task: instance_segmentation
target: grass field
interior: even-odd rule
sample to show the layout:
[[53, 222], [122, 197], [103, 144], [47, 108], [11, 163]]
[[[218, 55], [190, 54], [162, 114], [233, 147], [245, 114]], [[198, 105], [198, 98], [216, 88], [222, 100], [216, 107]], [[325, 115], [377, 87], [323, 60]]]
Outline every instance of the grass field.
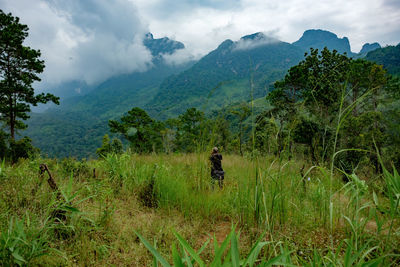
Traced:
[[[400, 229], [399, 201], [400, 197], [400, 179], [398, 173], [390, 170], [381, 175], [370, 174], [366, 177], [348, 176], [349, 182], [344, 184], [342, 175], [322, 166], [310, 166], [302, 160], [287, 160], [268, 157], [251, 158], [250, 156], [224, 155], [223, 166], [226, 172], [223, 190], [211, 185], [208, 154], [144, 155], [108, 155], [105, 159], [88, 161], [40, 159], [24, 160], [12, 166], [2, 162], [0, 172], [0, 262], [5, 266], [16, 264], [34, 266], [152, 266], [154, 258], [147, 248], [150, 243], [167, 262], [179, 266], [179, 258], [183, 258], [182, 264], [189, 267], [192, 259], [198, 265], [235, 266], [235, 263], [252, 265], [367, 266], [380, 266], [399, 265]], [[39, 166], [42, 162], [46, 164], [58, 186], [60, 194], [52, 190], [47, 182], [48, 174], [39, 175]], [[222, 254], [217, 253], [220, 247], [213, 244], [215, 239], [220, 245], [226, 239], [226, 248]], [[257, 260], [246, 262], [250, 255]], [[215, 261], [216, 256], [226, 260]], [[188, 247], [178, 237], [186, 240]], [[201, 253], [196, 253], [205, 244]], [[255, 254], [253, 247], [259, 248]]]

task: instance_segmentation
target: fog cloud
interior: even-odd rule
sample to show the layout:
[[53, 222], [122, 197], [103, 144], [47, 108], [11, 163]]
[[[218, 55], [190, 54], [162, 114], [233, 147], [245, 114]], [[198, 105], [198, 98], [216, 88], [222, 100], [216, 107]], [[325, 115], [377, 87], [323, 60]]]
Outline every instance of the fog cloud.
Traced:
[[[194, 58], [198, 59], [217, 47], [222, 42], [227, 39], [238, 40], [243, 36], [257, 32], [266, 32], [266, 36], [289, 42], [293, 42], [299, 39], [306, 29], [321, 29], [333, 32], [340, 38], [347, 36], [351, 44], [352, 51], [358, 52], [364, 43], [378, 42], [382, 45], [394, 45], [400, 42], [400, 5], [398, 0], [323, 0], [319, 1], [309, 0], [266, 1], [262, 0], [178, 0], [174, 1], [164, 0], [34, 0], [0, 0], [0, 6], [6, 12], [10, 12], [30, 27], [27, 44], [33, 48], [41, 50], [46, 66], [45, 72], [42, 76], [45, 83], [54, 84], [74, 80], [82, 80], [90, 84], [95, 84], [115, 75], [137, 71], [143, 71], [151, 67], [152, 58], [150, 53], [143, 45], [142, 40], [147, 32], [151, 32], [160, 38], [165, 36], [184, 43], [186, 49], [179, 50], [171, 55], [163, 55], [168, 64], [178, 64]], [[250, 41], [240, 40], [237, 45], [237, 49], [245, 49], [260, 44], [266, 40]]]
[[162, 56], [166, 64], [173, 65], [179, 65], [193, 61], [197, 59], [195, 57], [192, 53], [192, 52], [187, 49], [178, 49], [180, 50], [176, 50], [173, 54], [163, 54]]
[[244, 50], [253, 49], [257, 47], [269, 44], [278, 43], [279, 41], [280, 40], [265, 35], [264, 33], [257, 33], [251, 38], [242, 38], [238, 41], [235, 43], [234, 50]]
[[82, 80], [89, 84], [95, 84], [115, 75], [129, 72], [146, 70], [151, 64], [151, 53], [142, 45], [142, 39], [148, 28], [139, 18], [139, 14], [133, 4], [125, 0], [108, 1], [104, 0], [87, 0], [83, 1], [75, 0], [62, 1], [62, 0], [37, 1], [33, 2], [29, 0], [7, 1], [1, 0], [0, 3], [6, 12], [11, 12], [15, 16], [19, 16], [22, 22], [30, 27], [27, 44], [36, 49], [40, 49], [47, 68], [42, 76], [45, 83], [54, 84], [72, 80]]

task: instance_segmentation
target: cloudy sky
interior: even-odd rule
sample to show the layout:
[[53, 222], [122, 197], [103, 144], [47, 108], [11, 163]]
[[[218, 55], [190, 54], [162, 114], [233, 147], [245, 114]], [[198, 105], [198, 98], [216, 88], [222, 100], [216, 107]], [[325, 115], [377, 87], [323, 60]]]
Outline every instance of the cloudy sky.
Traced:
[[151, 66], [151, 55], [142, 44], [142, 39], [145, 33], [152, 32], [155, 38], [167, 37], [183, 42], [187, 49], [178, 55], [180, 59], [191, 56], [198, 58], [214, 49], [225, 39], [238, 40], [241, 36], [260, 31], [286, 42], [292, 42], [298, 40], [306, 29], [322, 29], [332, 31], [340, 37], [348, 36], [353, 52], [358, 52], [364, 43], [378, 42], [382, 45], [394, 45], [400, 42], [400, 0], [231, 0], [55, 0], [0, 0], [0, 8], [4, 11], [20, 17], [22, 23], [27, 24], [30, 28], [27, 44], [33, 48], [40, 49], [47, 68], [42, 76], [45, 84], [56, 84], [73, 80], [83, 80], [90, 84], [96, 84], [114, 75], [145, 70]]

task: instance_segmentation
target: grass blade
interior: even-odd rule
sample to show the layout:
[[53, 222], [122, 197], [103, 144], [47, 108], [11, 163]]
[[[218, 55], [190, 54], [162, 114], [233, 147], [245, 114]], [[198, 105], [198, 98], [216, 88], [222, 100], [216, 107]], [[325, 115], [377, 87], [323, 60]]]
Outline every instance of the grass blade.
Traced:
[[235, 233], [234, 231], [231, 240], [231, 252], [232, 266], [237, 267], [241, 266], [240, 265], [239, 258], [239, 254], [238, 243], [237, 238]]
[[187, 243], [185, 239], [181, 237], [178, 233], [174, 232], [174, 233], [178, 240], [184, 248], [195, 261], [201, 266], [205, 266], [204, 262], [202, 261], [200, 257], [192, 247]]
[[164, 267], [170, 267], [170, 265], [158, 252], [145, 238], [141, 236], [138, 232], [134, 231], [137, 236], [138, 236], [141, 241], [146, 247], [157, 259], [161, 264]]

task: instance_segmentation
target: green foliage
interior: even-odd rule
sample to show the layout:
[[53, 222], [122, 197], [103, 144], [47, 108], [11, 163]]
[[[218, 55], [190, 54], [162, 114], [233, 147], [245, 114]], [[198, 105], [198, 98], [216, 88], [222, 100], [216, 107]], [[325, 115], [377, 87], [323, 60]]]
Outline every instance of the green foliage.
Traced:
[[279, 129], [279, 127], [276, 122], [274, 118], [270, 116], [269, 112], [263, 112], [256, 117], [255, 124], [256, 122], [255, 131], [255, 145], [256, 149], [262, 153], [271, 153], [276, 154], [278, 149], [277, 136]]
[[195, 108], [191, 108], [186, 110], [186, 112], [182, 114], [177, 118], [176, 123], [176, 145], [178, 150], [183, 151], [190, 152], [194, 152], [199, 145], [202, 140], [201, 139], [205, 133], [204, 130], [205, 117], [203, 112], [199, 111]]
[[39, 229], [35, 229], [33, 225], [30, 226], [29, 217], [26, 218], [28, 223], [25, 225], [23, 220], [11, 217], [8, 228], [1, 233], [0, 238], [0, 261], [3, 266], [27, 266], [31, 265], [32, 261], [48, 253], [49, 249], [48, 243], [47, 228]]
[[[265, 90], [269, 85], [282, 77], [287, 69], [296, 64], [301, 60], [303, 53], [300, 49], [290, 44], [278, 41], [268, 42], [264, 44], [257, 45], [257, 38], [264, 39], [269, 38], [260, 33], [247, 36], [236, 42], [229, 40], [224, 41], [218, 48], [211, 52], [187, 70], [175, 75], [169, 77], [161, 83], [159, 92], [148, 104], [146, 108], [153, 114], [162, 118], [175, 116], [184, 112], [191, 107], [199, 108], [203, 106], [206, 101], [207, 104], [205, 112], [215, 109], [219, 109], [230, 104], [240, 101], [249, 101], [251, 97], [249, 80], [250, 74], [254, 77], [253, 82], [254, 99], [265, 95]], [[247, 42], [251, 43], [253, 40], [256, 44], [255, 46], [247, 49], [241, 49], [239, 45], [243, 42]], [[221, 82], [225, 82], [222, 86], [218, 86]]]
[[[374, 193], [375, 182], [361, 179], [357, 174], [349, 176], [350, 182], [346, 185], [339, 179], [333, 182], [331, 194], [329, 172], [325, 167], [312, 168], [303, 176], [299, 175], [300, 168], [305, 162], [298, 158], [290, 161], [267, 156], [247, 158], [236, 155], [224, 155], [224, 166], [227, 173], [223, 190], [211, 190], [207, 162], [208, 154], [162, 155], [125, 154], [109, 154], [102, 160], [81, 162], [71, 159], [67, 162], [44, 159], [20, 161], [13, 166], [3, 162], [1, 166], [0, 200], [0, 255], [2, 262], [15, 265], [17, 260], [10, 252], [12, 247], [29, 264], [21, 261], [21, 265], [55, 265], [86, 264], [102, 265], [111, 264], [148, 266], [152, 261], [151, 255], [144, 250], [149, 249], [159, 262], [176, 265], [239, 266], [334, 266], [350, 264], [361, 266], [371, 263], [380, 263], [386, 266], [397, 262], [396, 250], [398, 246], [398, 202], [395, 179], [399, 180], [397, 172], [391, 172], [382, 192]], [[45, 161], [49, 166], [60, 190], [59, 194], [51, 190], [45, 181], [40, 185], [37, 172], [38, 163]], [[81, 172], [78, 177], [72, 174], [71, 167], [84, 165], [89, 169], [96, 167], [96, 178], [89, 172]], [[232, 224], [236, 225], [237, 232], [229, 229]], [[141, 233], [138, 239], [131, 229]], [[207, 236], [215, 240], [207, 243]], [[33, 194], [32, 185], [37, 187]], [[17, 225], [14, 218], [20, 218]], [[1, 240], [15, 240], [7, 243]], [[376, 223], [376, 228], [369, 228]]]
[[123, 146], [121, 141], [117, 138], [113, 138], [113, 139], [110, 143], [110, 139], [108, 135], [107, 134], [103, 136], [102, 145], [101, 147], [96, 150], [96, 154], [101, 157], [101, 156], [105, 156], [106, 154], [111, 153], [121, 154], [123, 151]]
[[[156, 63], [152, 68], [145, 72], [138, 72], [114, 77], [97, 86], [87, 94], [77, 97], [63, 98], [62, 109], [58, 109], [52, 108], [42, 113], [33, 113], [28, 121], [29, 128], [24, 130], [24, 134], [30, 136], [34, 140], [34, 145], [40, 147], [43, 154], [52, 157], [67, 157], [88, 158], [96, 156], [96, 149], [100, 147], [102, 138], [107, 132], [109, 135], [108, 120], [119, 118], [125, 113], [133, 107], [138, 107], [143, 108], [154, 96], [158, 91], [159, 84], [167, 77], [188, 68], [192, 63], [173, 66]], [[70, 92], [75, 88], [84, 86], [80, 84], [69, 89]]]
[[9, 149], [9, 158], [10, 156], [12, 162], [16, 162], [18, 159], [23, 158], [28, 158], [36, 156], [39, 154], [39, 149], [34, 147], [32, 144], [32, 140], [27, 137], [25, 137], [21, 139], [16, 141], [12, 140], [10, 140]]
[[109, 123], [110, 131], [116, 133], [120, 133], [130, 142], [130, 146], [133, 150], [133, 151], [141, 153], [142, 152], [161, 151], [162, 147], [162, 138], [161, 131], [165, 128], [163, 123], [153, 120], [145, 111], [141, 109], [136, 107], [131, 109], [125, 116], [121, 117], [121, 122], [110, 120]]
[[[205, 264], [200, 255], [209, 242], [208, 239], [201, 248], [197, 251], [191, 247], [183, 237], [177, 233], [174, 233], [180, 245], [180, 254], [174, 243], [172, 247], [172, 254], [175, 267], [192, 266], [195, 264], [202, 267], [207, 266], [217, 267], [222, 266], [250, 266], [248, 267], [257, 266], [263, 266], [263, 267], [279, 265], [286, 266], [294, 266], [291, 261], [289, 256], [290, 252], [286, 249], [282, 249], [282, 254], [268, 260], [263, 259], [259, 260], [259, 255], [263, 247], [269, 244], [271, 242], [260, 242], [260, 239], [254, 244], [248, 256], [242, 259], [238, 247], [238, 237], [233, 226], [231, 232], [226, 237], [220, 246], [214, 238], [214, 257], [209, 265]], [[146, 247], [155, 257], [155, 261], [160, 262], [163, 267], [169, 267], [171, 266], [150, 243], [143, 237], [139, 233], [135, 232], [141, 241]], [[227, 248], [230, 243], [230, 249]]]
[[[393, 92], [399, 91], [398, 83], [385, 72], [382, 67], [374, 63], [359, 59], [353, 60], [325, 48], [321, 53], [314, 49], [298, 65], [291, 68], [283, 80], [275, 83], [275, 88], [267, 97], [274, 107], [271, 113], [279, 122], [280, 130], [277, 136], [281, 137], [278, 143], [284, 143], [288, 150], [293, 146], [292, 142], [307, 145], [312, 162], [324, 161], [332, 157], [332, 145], [335, 138], [339, 137], [335, 142], [340, 145], [340, 149], [355, 148], [359, 150], [347, 150], [339, 155], [337, 163], [339, 167], [346, 171], [350, 171], [365, 159], [373, 163], [377, 172], [379, 168], [378, 160], [374, 153], [368, 154], [359, 151], [373, 151], [375, 143], [381, 151], [388, 139], [388, 130], [392, 127], [383, 120], [381, 105], [393, 102]], [[333, 131], [339, 118], [338, 130], [335, 136]], [[340, 110], [341, 114], [337, 115]]]
[[6, 155], [6, 153], [8, 149], [6, 141], [7, 141], [6, 135], [1, 129], [0, 131], [0, 159], [3, 159]]
[[1, 37], [0, 42], [0, 75], [2, 78], [0, 81], [0, 112], [3, 123], [9, 127], [11, 139], [15, 140], [15, 129], [23, 129], [27, 126], [17, 119], [27, 120], [29, 117], [27, 113], [30, 112], [30, 104], [35, 106], [39, 103], [46, 103], [50, 101], [58, 104], [58, 98], [51, 94], [42, 94], [35, 95], [32, 85], [35, 81], [40, 81], [38, 75], [44, 70], [44, 61], [40, 60], [40, 51], [32, 49], [22, 44], [28, 35], [28, 27], [20, 23], [18, 17], [13, 17], [11, 13], [6, 14], [0, 9], [0, 33]]
[[60, 163], [61, 166], [63, 170], [63, 175], [67, 177], [72, 176], [77, 178], [80, 177], [90, 176], [92, 174], [91, 170], [88, 165], [86, 160], [84, 159], [80, 160], [80, 161], [73, 158], [64, 158]]
[[366, 57], [365, 56], [366, 59], [383, 65], [388, 72], [393, 75], [400, 76], [400, 44], [396, 45], [398, 46], [389, 46], [382, 48], [377, 49], [368, 53]]

